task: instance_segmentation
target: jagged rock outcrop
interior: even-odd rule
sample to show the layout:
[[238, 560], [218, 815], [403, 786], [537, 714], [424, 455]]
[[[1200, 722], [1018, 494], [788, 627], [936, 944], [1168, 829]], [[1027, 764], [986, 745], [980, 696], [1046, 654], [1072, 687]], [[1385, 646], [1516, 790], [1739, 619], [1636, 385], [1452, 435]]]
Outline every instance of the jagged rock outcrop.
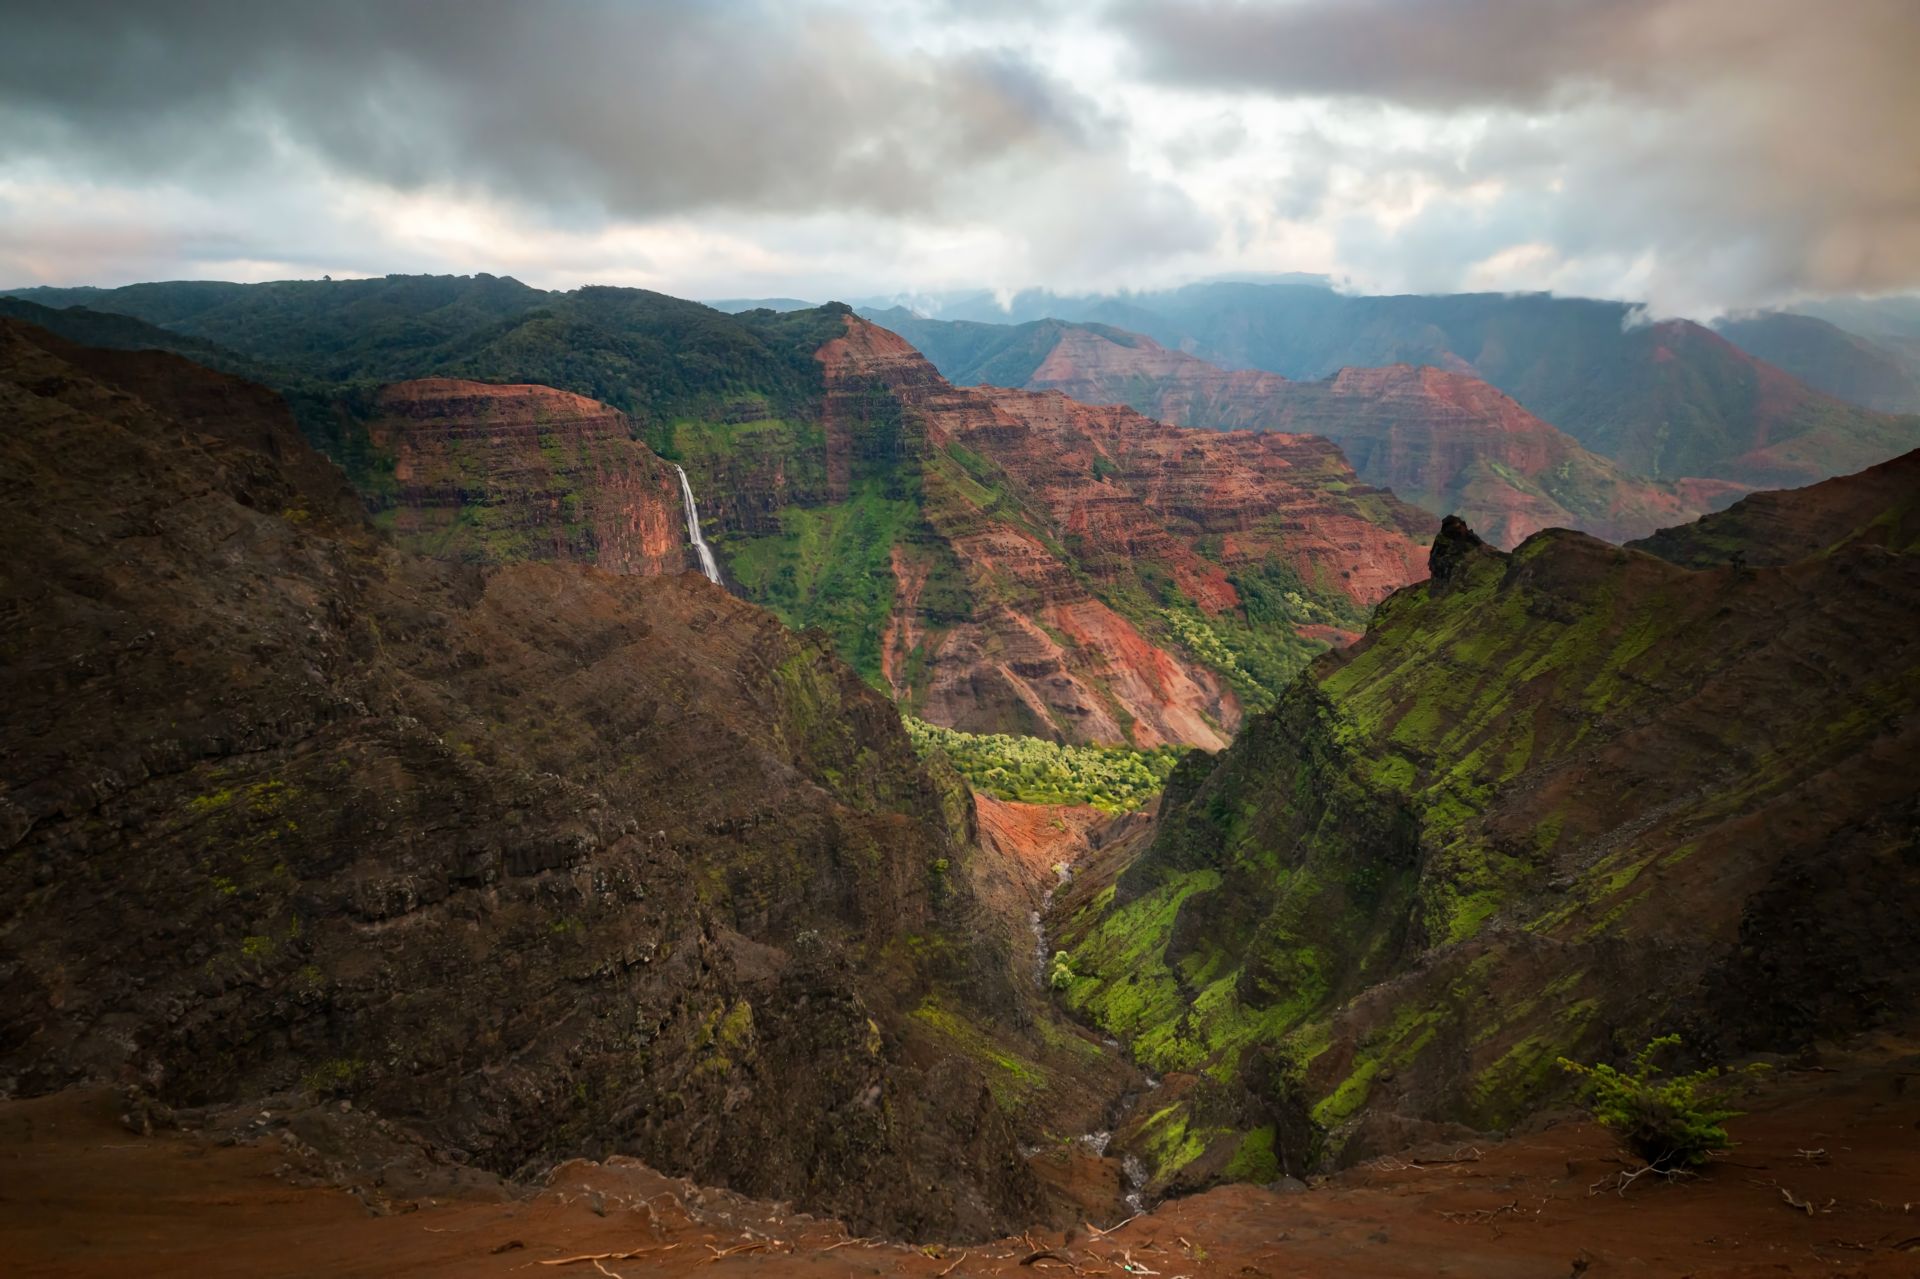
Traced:
[[176, 1105], [299, 1093], [342, 1096], [431, 1140], [446, 1155], [510, 1174], [571, 1154], [627, 1151], [674, 1172], [835, 1212], [867, 1228], [947, 1238], [1005, 1232], [1045, 1215], [984, 1043], [1049, 1060], [1002, 946], [991, 945], [970, 886], [970, 814], [963, 792], [922, 770], [891, 708], [829, 651], [693, 574], [624, 577], [568, 564], [465, 565], [410, 555], [375, 534], [337, 470], [308, 449], [275, 396], [167, 355], [84, 351], [8, 322], [0, 331], [0, 551], [27, 571], [6, 577], [0, 727], [0, 1081], [15, 1094], [92, 1078], [132, 1084]]
[[1911, 781], [1920, 765], [1920, 544], [1914, 537], [1915, 454], [1809, 490], [1764, 495], [1647, 544], [1687, 566], [1562, 530], [1538, 534], [1507, 555], [1450, 519], [1433, 547], [1433, 576], [1382, 603], [1363, 641], [1323, 658], [1216, 758], [1183, 762], [1170, 781], [1149, 851], [1080, 876], [1056, 929], [1078, 975], [1067, 998], [1180, 1085], [1124, 1135], [1167, 1185], [1190, 1186], [1268, 1166], [1267, 1151], [1312, 1162], [1302, 1135], [1309, 1117], [1341, 1159], [1361, 1158], [1423, 1135], [1509, 1125], [1568, 1088], [1556, 1058], [1619, 1057], [1672, 1030], [1703, 1060], [1801, 1048], [1817, 1037], [1914, 1024], [1920, 993], [1905, 957], [1920, 940], [1920, 808]]

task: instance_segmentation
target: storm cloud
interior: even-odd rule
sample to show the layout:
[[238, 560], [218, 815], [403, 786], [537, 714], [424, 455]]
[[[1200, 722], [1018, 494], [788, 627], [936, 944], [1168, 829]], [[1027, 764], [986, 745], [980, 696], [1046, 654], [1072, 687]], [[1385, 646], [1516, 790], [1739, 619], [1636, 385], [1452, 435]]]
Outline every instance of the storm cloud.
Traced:
[[[1467, 273], [1503, 254], [1536, 275], [1550, 261], [1583, 284], [1649, 291], [1681, 311], [1774, 300], [1806, 293], [1892, 290], [1920, 284], [1920, 7], [1908, 0], [1850, 0], [1826, 6], [1795, 0], [1312, 0], [1275, 4], [1180, 0], [1118, 5], [1113, 14], [1145, 78], [1186, 89], [1330, 102], [1349, 112], [1376, 111], [1469, 122], [1467, 138], [1413, 159], [1351, 146], [1327, 162], [1378, 184], [1423, 168], [1441, 190], [1411, 222], [1385, 226], [1349, 216], [1340, 232], [1344, 258], [1430, 287], [1457, 287]], [[1448, 198], [1448, 191], [1474, 191], [1472, 202]]]
[[310, 149], [333, 167], [405, 188], [473, 183], [539, 203], [585, 202], [634, 217], [713, 207], [803, 212], [848, 207], [894, 214], [941, 210], [980, 168], [1006, 161], [1068, 161], [1113, 145], [1112, 131], [1082, 95], [1012, 54], [975, 50], [942, 57], [903, 58], [877, 48], [862, 25], [846, 15], [743, 0], [535, 5], [498, 0], [282, 5], [229, 0], [122, 4], [78, 1], [9, 12], [0, 68], [6, 149], [64, 147], [143, 172], [250, 166], [281, 148]]
[[549, 6], [497, 0], [358, 0], [298, 6], [213, 0], [0, 0], [0, 283], [115, 281], [143, 276], [492, 269], [559, 286], [598, 278], [688, 292], [841, 295], [972, 285], [1094, 288], [1163, 283], [1215, 271], [1321, 271], [1369, 288], [1547, 288], [1651, 299], [1659, 309], [1700, 313], [1817, 293], [1908, 288], [1920, 282], [1920, 8], [1908, 0], [1850, 0], [1827, 8], [1776, 0], [1183, 0], [963, 5], [947, 0], [582, 0]]

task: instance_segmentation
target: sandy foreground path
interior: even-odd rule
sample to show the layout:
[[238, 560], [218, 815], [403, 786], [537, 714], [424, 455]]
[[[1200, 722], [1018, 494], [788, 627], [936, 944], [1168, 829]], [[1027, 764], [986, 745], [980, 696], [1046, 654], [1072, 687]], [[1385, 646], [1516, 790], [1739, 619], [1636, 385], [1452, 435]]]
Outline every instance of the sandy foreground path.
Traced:
[[836, 1223], [663, 1176], [631, 1160], [562, 1165], [543, 1188], [518, 1198], [389, 1199], [378, 1216], [349, 1190], [302, 1184], [278, 1138], [225, 1147], [191, 1132], [135, 1136], [118, 1121], [111, 1093], [84, 1089], [0, 1105], [0, 1272], [10, 1276], [589, 1276], [1154, 1275], [1161, 1276], [1474, 1276], [1486, 1279], [1633, 1276], [1920, 1275], [1920, 1059], [1909, 1046], [1882, 1043], [1809, 1070], [1783, 1070], [1731, 1128], [1741, 1145], [1696, 1182], [1590, 1193], [1589, 1186], [1620, 1167], [1607, 1134], [1573, 1120], [1500, 1142], [1386, 1158], [1287, 1195], [1240, 1185], [1169, 1203], [1108, 1233], [1038, 1234], [981, 1245], [921, 1248], [849, 1238]]

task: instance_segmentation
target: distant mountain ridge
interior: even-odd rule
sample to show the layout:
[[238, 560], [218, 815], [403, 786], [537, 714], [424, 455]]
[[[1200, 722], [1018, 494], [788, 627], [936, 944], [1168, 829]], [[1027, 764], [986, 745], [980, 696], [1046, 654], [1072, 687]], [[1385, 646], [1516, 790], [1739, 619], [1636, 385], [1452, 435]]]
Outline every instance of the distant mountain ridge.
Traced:
[[1045, 320], [1014, 326], [928, 320], [893, 310], [873, 313], [876, 320], [898, 327], [962, 382], [1006, 380], [1028, 389], [1057, 389], [1087, 404], [1122, 403], [1164, 421], [1197, 427], [1299, 431], [1323, 435], [1339, 444], [1364, 480], [1393, 491], [1436, 514], [1461, 513], [1497, 545], [1510, 548], [1543, 527], [1575, 527], [1619, 542], [1686, 519], [1741, 491], [1732, 485], [1667, 486], [1650, 483], [1591, 453], [1475, 376], [1424, 366], [1348, 369], [1316, 382], [1297, 382], [1254, 369], [1225, 370], [1148, 338], [1104, 325]]
[[1714, 330], [1754, 356], [1773, 363], [1812, 387], [1851, 402], [1890, 413], [1920, 413], [1920, 346], [1903, 350], [1896, 342], [1878, 342], [1811, 315], [1775, 312], [1716, 321]]
[[1228, 369], [1257, 368], [1299, 381], [1325, 378], [1344, 368], [1416, 363], [1475, 375], [1492, 384], [1590, 451], [1652, 480], [1712, 479], [1759, 487], [1801, 484], [1869, 466], [1920, 444], [1920, 418], [1889, 416], [1824, 395], [1701, 326], [1685, 321], [1642, 323], [1640, 310], [1626, 303], [1537, 295], [1492, 294], [1357, 296], [1307, 284], [1216, 283], [1157, 292], [1078, 296], [1018, 293], [1002, 309], [990, 298], [964, 303], [938, 318], [1011, 323], [1045, 318], [1098, 322], [1135, 332]]

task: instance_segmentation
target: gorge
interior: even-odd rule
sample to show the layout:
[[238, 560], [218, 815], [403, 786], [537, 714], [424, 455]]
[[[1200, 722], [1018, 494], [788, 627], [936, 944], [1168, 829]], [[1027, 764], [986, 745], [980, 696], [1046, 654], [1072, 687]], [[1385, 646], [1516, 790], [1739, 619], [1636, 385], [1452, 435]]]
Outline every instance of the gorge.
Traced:
[[[1915, 551], [1918, 453], [1801, 490], [1759, 493], [1623, 548], [1571, 530], [1504, 524], [1505, 551], [1363, 482], [1326, 435], [1175, 426], [1052, 391], [953, 386], [901, 337], [840, 307], [719, 321], [676, 302], [598, 292], [570, 331], [587, 342], [617, 314], [735, 343], [744, 374], [637, 410], [528, 378], [532, 360], [483, 371], [435, 355], [398, 380], [271, 391], [173, 354], [82, 346], [16, 320], [3, 325], [9, 557], [43, 571], [11, 586], [8, 673], [4, 1076], [22, 1105], [59, 1106], [68, 1084], [116, 1080], [115, 1110], [139, 1131], [247, 1134], [382, 1211], [523, 1195], [572, 1222], [565, 1193], [683, 1205], [647, 1246], [811, 1248], [934, 1274], [981, 1247], [983, 1272], [1018, 1271], [1022, 1229], [1084, 1266], [1123, 1256], [1087, 1227], [1141, 1213], [1142, 1240], [1258, 1261], [1253, 1222], [1344, 1212], [1408, 1150], [1475, 1151], [1554, 1202], [1572, 1176], [1525, 1170], [1557, 1141], [1528, 1127], [1571, 1095], [1557, 1058], [1599, 1059], [1678, 1028], [1694, 1061], [1776, 1061], [1782, 1102], [1856, 1122], [1796, 1061], [1833, 1060], [1863, 1089], [1888, 1087], [1916, 993], [1897, 959], [1912, 941]], [[190, 344], [127, 319], [112, 330], [132, 347]], [[831, 1213], [851, 1233], [821, 1235], [793, 1213]], [[85, 336], [100, 315], [51, 312], [51, 323]], [[897, 1256], [861, 1233], [939, 1244]], [[694, 1205], [696, 1182], [746, 1196]]]

